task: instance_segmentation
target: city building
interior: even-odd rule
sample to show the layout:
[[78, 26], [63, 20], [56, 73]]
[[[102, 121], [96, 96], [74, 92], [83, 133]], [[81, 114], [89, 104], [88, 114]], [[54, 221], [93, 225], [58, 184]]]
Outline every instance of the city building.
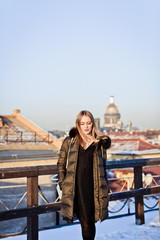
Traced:
[[122, 129], [123, 125], [122, 121], [121, 120], [121, 116], [119, 112], [118, 108], [115, 104], [114, 102], [114, 98], [112, 95], [110, 98], [110, 102], [106, 109], [106, 111], [104, 115], [104, 128], [112, 130], [121, 129]]
[[100, 131], [100, 118], [96, 118], [94, 119], [97, 130]]

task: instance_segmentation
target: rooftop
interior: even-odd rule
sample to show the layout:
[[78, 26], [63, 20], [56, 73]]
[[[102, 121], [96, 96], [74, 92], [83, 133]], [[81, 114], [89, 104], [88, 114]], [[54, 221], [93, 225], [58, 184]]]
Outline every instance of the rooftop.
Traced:
[[140, 155], [138, 154], [156, 153], [160, 153], [160, 147], [153, 145], [143, 140], [139, 139], [126, 139], [122, 138], [112, 139], [111, 137], [112, 143], [112, 144], [109, 150], [108, 149], [108, 153], [115, 154], [135, 154]]

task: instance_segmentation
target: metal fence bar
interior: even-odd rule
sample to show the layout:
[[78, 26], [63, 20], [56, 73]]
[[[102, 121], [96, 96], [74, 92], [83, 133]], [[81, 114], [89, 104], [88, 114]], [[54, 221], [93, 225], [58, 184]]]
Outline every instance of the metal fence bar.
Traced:
[[53, 143], [53, 139], [51, 138], [49, 132], [48, 134], [46, 133], [42, 134], [41, 132], [29, 131], [19, 130], [15, 128], [13, 128], [13, 131], [5, 130], [4, 129], [3, 134], [1, 130], [0, 133], [0, 142], [4, 142], [8, 144], [9, 143], [29, 143], [31, 142], [36, 144], [37, 143], [46, 143], [50, 144]]

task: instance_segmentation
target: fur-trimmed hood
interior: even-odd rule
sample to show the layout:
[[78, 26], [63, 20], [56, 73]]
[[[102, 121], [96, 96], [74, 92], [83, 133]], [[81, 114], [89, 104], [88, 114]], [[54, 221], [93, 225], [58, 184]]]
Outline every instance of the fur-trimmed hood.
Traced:
[[70, 137], [73, 138], [77, 135], [78, 131], [76, 127], [74, 127], [70, 129], [69, 134]]
[[[107, 136], [103, 136], [99, 137], [99, 139], [97, 143], [96, 143], [98, 146], [99, 148], [102, 144], [104, 148], [108, 149], [111, 145], [111, 139]], [[78, 131], [76, 127], [72, 127], [74, 128], [71, 128], [69, 132], [69, 136], [70, 138], [74, 138], [78, 133]]]

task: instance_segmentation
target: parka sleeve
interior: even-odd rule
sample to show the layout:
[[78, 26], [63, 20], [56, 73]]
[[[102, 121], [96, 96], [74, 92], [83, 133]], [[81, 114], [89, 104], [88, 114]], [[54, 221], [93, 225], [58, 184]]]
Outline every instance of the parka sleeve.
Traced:
[[106, 136], [106, 137], [100, 140], [98, 144], [98, 149], [100, 146], [104, 146], [102, 147], [106, 149], [110, 148], [111, 144], [111, 140], [110, 137]]
[[111, 145], [111, 141], [110, 137], [106, 136], [108, 137], [105, 139], [103, 144], [104, 148], [108, 149], [108, 147], [109, 149]]
[[63, 142], [61, 147], [58, 160], [57, 164], [58, 176], [59, 181], [60, 189], [62, 189], [62, 185], [64, 178], [65, 180], [66, 170], [66, 164], [67, 158], [69, 147], [70, 141], [70, 137], [66, 137]]

